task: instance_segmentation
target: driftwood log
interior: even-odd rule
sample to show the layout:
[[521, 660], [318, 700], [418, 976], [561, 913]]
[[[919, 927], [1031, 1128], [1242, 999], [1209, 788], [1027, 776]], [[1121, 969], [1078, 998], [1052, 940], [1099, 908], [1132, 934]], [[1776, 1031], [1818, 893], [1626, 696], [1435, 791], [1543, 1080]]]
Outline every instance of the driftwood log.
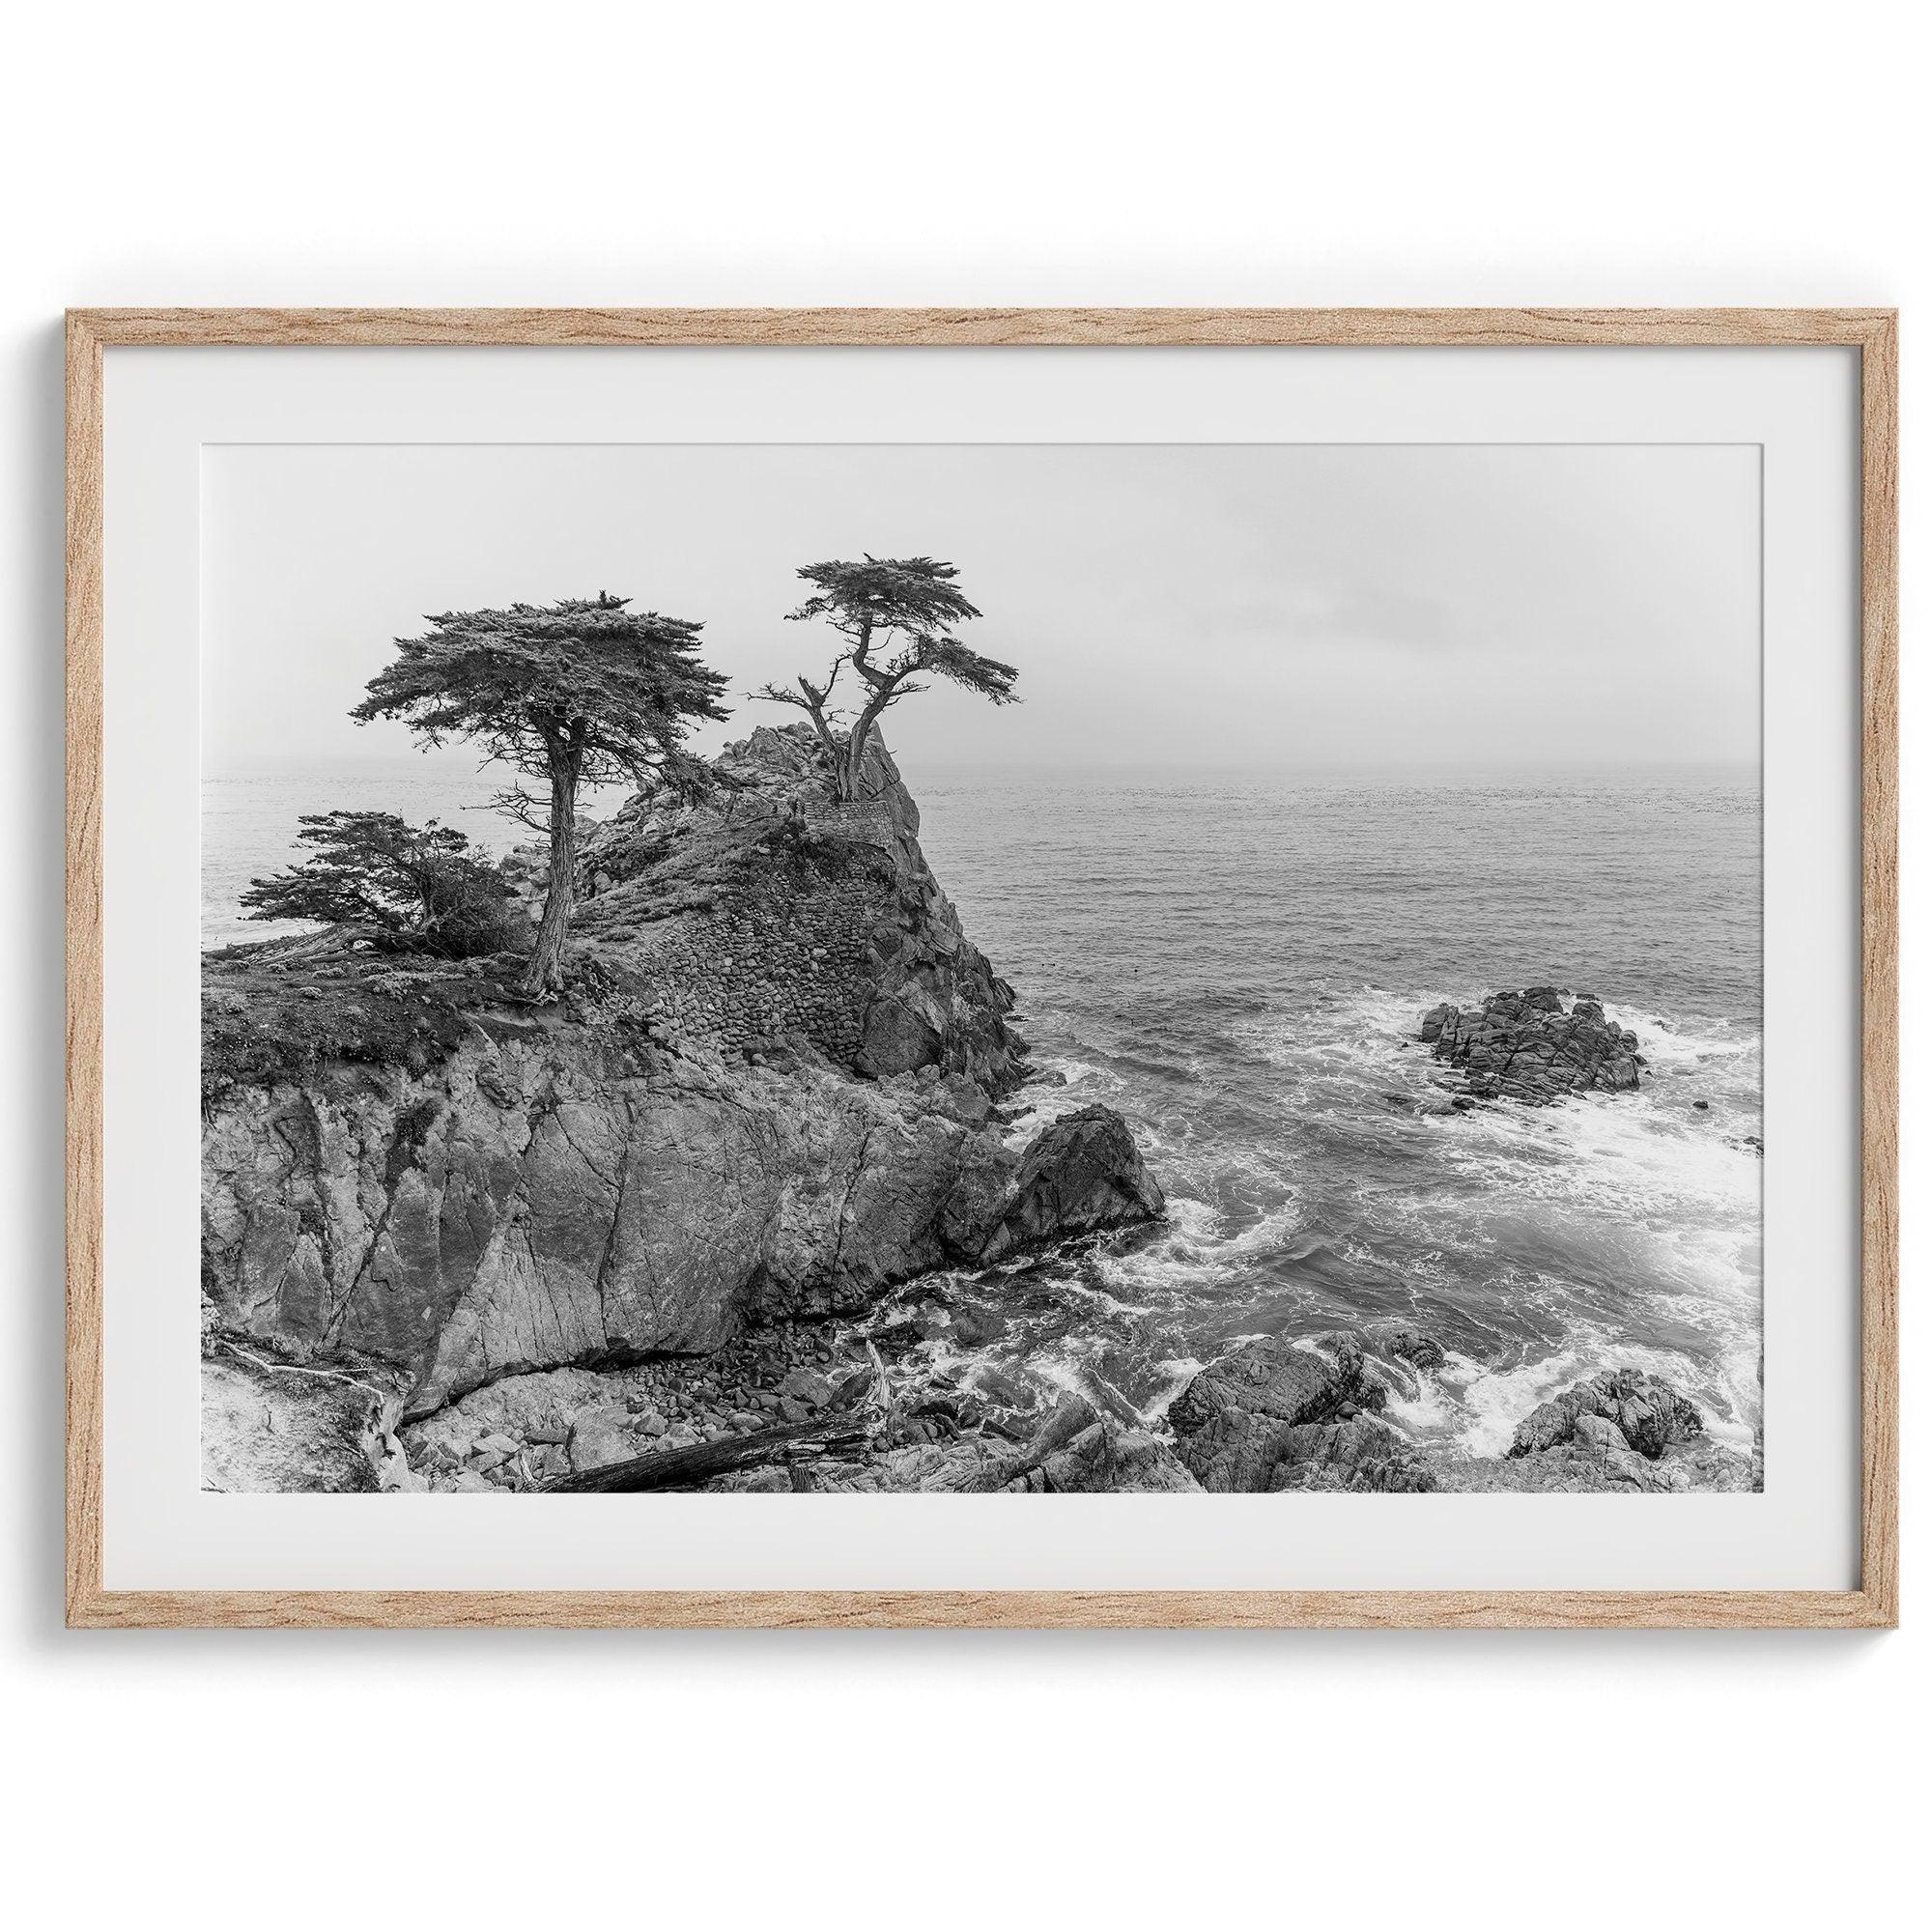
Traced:
[[846, 1408], [803, 1421], [653, 1453], [644, 1456], [554, 1478], [541, 1485], [542, 1493], [638, 1493], [694, 1487], [711, 1478], [778, 1461], [802, 1448], [821, 1449], [864, 1440], [868, 1432], [864, 1417]]

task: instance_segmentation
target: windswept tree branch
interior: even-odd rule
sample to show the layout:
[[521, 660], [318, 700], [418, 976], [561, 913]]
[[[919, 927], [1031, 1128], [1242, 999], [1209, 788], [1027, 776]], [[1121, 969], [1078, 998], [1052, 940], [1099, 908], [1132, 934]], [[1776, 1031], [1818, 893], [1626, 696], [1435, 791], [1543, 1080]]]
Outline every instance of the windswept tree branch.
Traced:
[[822, 686], [815, 685], [802, 673], [798, 676], [796, 689], [770, 682], [750, 695], [755, 699], [787, 704], [806, 712], [810, 720], [829, 768], [836, 776], [840, 766], [842, 750], [836, 727], [837, 718], [827, 710], [827, 702], [845, 659], [835, 659]]
[[550, 831], [550, 812], [546, 802], [518, 785], [493, 794], [487, 808], [512, 819], [537, 834], [547, 837]]
[[[798, 575], [813, 587], [813, 594], [787, 616], [794, 621], [824, 620], [848, 643], [833, 666], [833, 677], [847, 663], [867, 689], [867, 699], [842, 745], [837, 745], [822, 725], [823, 697], [804, 677], [799, 680], [803, 693], [817, 696], [818, 710], [807, 704], [834, 759], [838, 796], [849, 801], [859, 797], [866, 753], [878, 719], [894, 702], [931, 688], [919, 674], [934, 673], [1001, 704], [1014, 702], [1015, 668], [974, 651], [952, 634], [953, 628], [981, 614], [956, 586], [956, 566], [928, 557], [878, 558], [867, 554], [860, 562], [833, 561], [801, 567]], [[889, 649], [892, 653], [882, 663], [874, 653]]]

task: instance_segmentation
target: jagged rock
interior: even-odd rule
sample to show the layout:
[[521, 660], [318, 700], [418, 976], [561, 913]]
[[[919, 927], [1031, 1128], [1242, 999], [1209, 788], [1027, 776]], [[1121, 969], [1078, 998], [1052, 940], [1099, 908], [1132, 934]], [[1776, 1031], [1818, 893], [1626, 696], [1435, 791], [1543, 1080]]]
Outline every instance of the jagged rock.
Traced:
[[1439, 1369], [1445, 1365], [1446, 1353], [1440, 1344], [1406, 1322], [1393, 1321], [1375, 1323], [1363, 1331], [1363, 1338], [1384, 1355], [1406, 1362], [1419, 1369]]
[[867, 1009], [863, 1037], [854, 1062], [861, 1071], [882, 1077], [934, 1065], [943, 1050], [943, 1034], [914, 987], [905, 986], [876, 996]]
[[1658, 1378], [1640, 1370], [1623, 1369], [1599, 1374], [1541, 1405], [1517, 1427], [1509, 1453], [1513, 1458], [1530, 1455], [1577, 1439], [1599, 1447], [1608, 1445], [1605, 1430], [1615, 1433], [1616, 1446], [1628, 1446], [1654, 1462], [1670, 1446], [1704, 1435], [1703, 1419], [1693, 1404]]
[[1752, 1462], [1705, 1438], [1674, 1445], [1655, 1461], [1607, 1441], [1596, 1445], [1579, 1437], [1555, 1448], [1520, 1458], [1439, 1460], [1433, 1466], [1437, 1489], [1451, 1492], [1589, 1493], [1620, 1492], [1658, 1493], [1739, 1493], [1754, 1492], [1761, 1485]]
[[[1098, 1417], [1065, 1445], [1043, 1458], [1037, 1465], [1037, 1487], [1049, 1492], [1071, 1493], [1104, 1492], [1173, 1493], [1198, 1491], [1201, 1486], [1171, 1447], [1145, 1430], [1124, 1428], [1107, 1418]], [[1024, 1485], [1034, 1489], [1033, 1472], [1029, 1472]]]
[[1158, 1217], [1166, 1209], [1162, 1191], [1146, 1170], [1126, 1123], [1111, 1109], [1096, 1104], [1057, 1119], [1037, 1134], [1010, 1172], [994, 1158], [971, 1169], [948, 1210], [948, 1236], [961, 1252], [988, 1263], [1033, 1241]]
[[1594, 1377], [1540, 1406], [1518, 1426], [1507, 1458], [1455, 1461], [1437, 1466], [1438, 1487], [1449, 1491], [1582, 1493], [1623, 1491], [1642, 1492], [1746, 1492], [1758, 1488], [1758, 1473], [1750, 1461], [1711, 1441], [1697, 1407], [1670, 1385], [1641, 1370], [1614, 1370]]
[[1468, 1093], [1479, 1099], [1509, 1098], [1532, 1104], [1548, 1103], [1571, 1093], [1636, 1091], [1643, 1063], [1636, 1034], [1605, 1019], [1600, 1003], [1581, 996], [1566, 1009], [1563, 995], [1554, 987], [1535, 987], [1489, 996], [1478, 1011], [1440, 1005], [1422, 1017], [1417, 1037], [1431, 1046], [1435, 1057], [1464, 1072]]
[[1329, 1423], [1305, 1423], [1288, 1428], [1276, 1439], [1280, 1454], [1268, 1485], [1271, 1490], [1422, 1492], [1435, 1490], [1437, 1484], [1425, 1457], [1384, 1423], [1360, 1415]]
[[1380, 1409], [1387, 1392], [1367, 1376], [1360, 1347], [1347, 1337], [1332, 1342], [1324, 1354], [1281, 1336], [1252, 1341], [1193, 1378], [1168, 1409], [1179, 1457], [1204, 1489], [1222, 1492], [1264, 1492], [1283, 1486], [1276, 1481], [1285, 1466], [1307, 1461], [1317, 1445], [1294, 1432], [1304, 1425], [1336, 1421], [1346, 1404], [1359, 1411]]

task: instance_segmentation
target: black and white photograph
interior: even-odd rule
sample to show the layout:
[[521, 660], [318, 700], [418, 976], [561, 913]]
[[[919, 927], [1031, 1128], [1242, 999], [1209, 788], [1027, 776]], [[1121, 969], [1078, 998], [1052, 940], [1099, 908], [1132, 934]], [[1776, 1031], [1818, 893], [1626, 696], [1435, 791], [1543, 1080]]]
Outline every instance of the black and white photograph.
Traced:
[[388, 1493], [859, 1492], [1246, 1492], [1297, 1493], [1747, 1493], [1763, 1487], [1760, 452], [1751, 444], [291, 444], [212, 446], [204, 455], [201, 638], [201, 1480], [212, 1491]]
[[1244, 1932], [1427, 1919], [1427, 1932], [1752, 1932], [1910, 1923], [1920, 1876], [1932, 1647], [1902, 1607], [1932, 1519], [1932, 1430], [1909, 1406], [1932, 1342], [1910, 1298], [1928, 1274], [1932, 931], [1932, 684], [1909, 656], [1932, 533], [1914, 323], [1932, 292], [1920, 70], [1900, 8], [1041, 6], [170, 5], [10, 14], [4, 469], [7, 837], [4, 1437], [9, 1885], [24, 1923], [134, 1928], [180, 1902], [199, 1932], [777, 1927], [779, 1932]]

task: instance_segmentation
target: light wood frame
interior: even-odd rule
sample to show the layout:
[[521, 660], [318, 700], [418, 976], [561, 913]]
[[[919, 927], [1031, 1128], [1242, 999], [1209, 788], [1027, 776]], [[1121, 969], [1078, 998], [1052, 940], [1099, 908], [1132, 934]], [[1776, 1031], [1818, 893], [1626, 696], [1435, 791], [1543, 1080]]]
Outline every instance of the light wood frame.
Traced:
[[[71, 310], [67, 319], [67, 1621], [73, 1627], [1893, 1627], [1898, 1622], [1897, 981], [1897, 314], [1880, 309], [157, 309]], [[1862, 1168], [1861, 1578], [1855, 1591], [109, 1591], [102, 1582], [102, 355], [106, 348], [165, 345], [379, 346], [502, 345], [1834, 346], [1858, 349], [1861, 359], [1862, 513]]]

